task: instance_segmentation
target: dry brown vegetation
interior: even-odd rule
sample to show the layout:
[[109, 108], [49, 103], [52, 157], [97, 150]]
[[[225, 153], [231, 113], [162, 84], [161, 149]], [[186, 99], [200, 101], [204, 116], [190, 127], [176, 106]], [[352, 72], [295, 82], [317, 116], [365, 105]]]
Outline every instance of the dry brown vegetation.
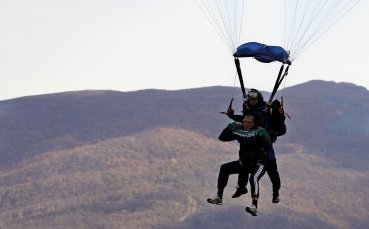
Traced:
[[[369, 180], [367, 176], [369, 168], [369, 125], [369, 92], [364, 88], [349, 84], [319, 81], [310, 82], [285, 89], [285, 109], [293, 118], [287, 121], [288, 133], [279, 139], [276, 145], [279, 170], [282, 178], [281, 203], [276, 205], [271, 203], [271, 183], [266, 175], [262, 180], [259, 216], [253, 218], [245, 213], [244, 208], [251, 201], [248, 195], [236, 200], [230, 198], [236, 184], [236, 176], [232, 177], [225, 192], [224, 206], [209, 206], [205, 198], [214, 195], [219, 167], [222, 163], [237, 159], [237, 144], [219, 142], [217, 136], [229, 120], [218, 113], [227, 107], [230, 95], [239, 95], [239, 88], [214, 87], [174, 91], [156, 90], [146, 90], [134, 92], [92, 91], [70, 92], [21, 98], [0, 102], [0, 227], [5, 228], [118, 228], [191, 229], [244, 228], [251, 225], [257, 228], [365, 228], [369, 222]], [[236, 99], [234, 106], [236, 113], [240, 113], [241, 101]]]
[[[218, 170], [221, 164], [237, 158], [237, 144], [223, 143], [214, 139], [205, 137], [190, 131], [173, 128], [159, 128], [132, 135], [108, 140], [95, 144], [64, 151], [51, 152], [38, 156], [1, 172], [0, 179], [0, 220], [4, 228], [199, 228], [224, 228], [224, 224], [236, 226], [251, 219], [243, 210], [250, 201], [249, 195], [233, 201], [230, 197], [236, 183], [236, 176], [231, 179], [225, 195], [225, 206], [218, 207], [207, 205], [206, 198], [210, 195], [214, 195]], [[369, 207], [369, 180], [366, 175], [367, 171], [357, 171], [336, 167], [335, 163], [321, 157], [305, 153], [291, 153], [278, 156], [279, 169], [282, 177], [283, 187], [281, 192], [282, 202], [276, 206], [272, 204], [270, 198], [270, 183], [266, 175], [262, 181], [259, 221], [253, 222], [260, 226], [277, 224], [285, 228], [293, 228], [297, 225], [304, 227], [324, 225], [327, 227], [346, 228], [360, 227], [368, 223]]]

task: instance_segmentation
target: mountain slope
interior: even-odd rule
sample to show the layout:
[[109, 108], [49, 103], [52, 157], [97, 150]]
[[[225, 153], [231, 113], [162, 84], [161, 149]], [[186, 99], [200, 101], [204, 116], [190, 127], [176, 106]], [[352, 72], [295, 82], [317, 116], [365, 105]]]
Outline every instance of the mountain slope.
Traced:
[[124, 93], [109, 91], [90, 91], [63, 93], [41, 96], [28, 97], [0, 102], [0, 138], [1, 142], [0, 149], [0, 163], [12, 163], [20, 160], [28, 155], [32, 155], [53, 150], [72, 148], [78, 146], [132, 133], [136, 133], [144, 130], [159, 127], [176, 126], [208, 133], [218, 132], [224, 121], [220, 115], [215, 115], [224, 108], [227, 101], [223, 100], [235, 89], [223, 88], [205, 88], [192, 90], [172, 91], [148, 90]]
[[303, 146], [307, 151], [318, 153], [324, 156], [330, 157], [334, 160], [341, 162], [346, 166], [353, 168], [360, 166], [367, 167], [369, 160], [367, 149], [369, 146], [369, 120], [369, 92], [365, 88], [346, 83], [339, 83], [319, 81], [311, 81], [309, 83], [295, 86], [287, 89], [285, 95], [288, 99], [285, 106], [292, 115], [293, 119], [288, 120], [289, 126], [289, 133], [287, 137], [283, 138], [282, 142], [291, 142]]
[[267, 175], [262, 179], [260, 208], [260, 214], [256, 220], [245, 213], [243, 208], [251, 202], [248, 194], [236, 200], [230, 198], [234, 190], [236, 175], [230, 179], [228, 187], [225, 191], [224, 206], [211, 206], [206, 202], [206, 198], [215, 194], [216, 182], [219, 167], [222, 163], [237, 159], [237, 144], [226, 143], [186, 130], [175, 128], [157, 128], [68, 150], [51, 152], [35, 156], [1, 171], [0, 180], [0, 221], [5, 228], [159, 228], [212, 228], [237, 227], [250, 223], [260, 228], [276, 224], [281, 228], [310, 228], [314, 227], [337, 228], [360, 228], [368, 224], [369, 182], [366, 171], [356, 171], [339, 167], [333, 162], [322, 157], [304, 153], [292, 153], [281, 155], [277, 158], [282, 179], [281, 203], [277, 205], [271, 203], [271, 188]]
[[[70, 228], [76, 223], [81, 226], [92, 224], [91, 228], [121, 228], [122, 223], [128, 221], [137, 228], [146, 228], [153, 224], [169, 222], [172, 215], [184, 215], [194, 202], [189, 191], [198, 185], [195, 181], [199, 177], [202, 181], [207, 175], [202, 172], [207, 169], [201, 166], [209, 161], [213, 162], [229, 148], [229, 144], [221, 144], [215, 140], [202, 137], [195, 133], [183, 130], [173, 129], [154, 129], [140, 134], [109, 140], [89, 146], [79, 147], [69, 151], [53, 152], [34, 157], [32, 161], [26, 161], [1, 174], [0, 181], [0, 187], [10, 187], [2, 189], [1, 213], [1, 219], [8, 228], [30, 228], [51, 227], [51, 225], [61, 225], [65, 222], [71, 222], [64, 225]], [[143, 217], [150, 219], [142, 221]], [[210, 158], [213, 153], [216, 157]], [[178, 205], [183, 202], [183, 206]]]
[[[209, 137], [216, 137], [220, 131], [230, 120], [217, 112], [226, 110], [231, 95], [240, 95], [239, 88], [215, 87], [174, 91], [148, 90], [133, 92], [91, 91], [71, 92], [28, 97], [4, 101], [0, 101], [0, 166], [10, 165], [26, 159], [31, 156], [50, 151], [70, 149], [76, 147], [159, 127], [176, 127], [190, 130]], [[369, 157], [365, 150], [369, 147], [369, 92], [364, 88], [345, 83], [337, 83], [321, 81], [312, 81], [307, 83], [287, 88], [283, 92], [286, 110], [293, 118], [287, 121], [288, 133], [278, 140], [280, 153], [293, 150], [295, 145], [301, 150], [321, 155], [327, 155], [349, 167], [361, 167], [368, 168]], [[236, 98], [234, 107], [237, 114], [241, 111], [240, 99]], [[347, 157], [347, 153], [357, 155], [354, 157]], [[264, 93], [264, 97], [268, 99], [268, 93]]]

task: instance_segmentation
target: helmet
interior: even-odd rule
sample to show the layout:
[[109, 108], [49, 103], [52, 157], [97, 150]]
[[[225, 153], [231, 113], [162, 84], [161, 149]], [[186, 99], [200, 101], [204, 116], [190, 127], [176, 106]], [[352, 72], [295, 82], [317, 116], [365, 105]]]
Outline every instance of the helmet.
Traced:
[[246, 99], [257, 99], [259, 103], [262, 102], [264, 101], [262, 100], [264, 100], [261, 92], [255, 89], [251, 88], [252, 89], [249, 89], [247, 94]]

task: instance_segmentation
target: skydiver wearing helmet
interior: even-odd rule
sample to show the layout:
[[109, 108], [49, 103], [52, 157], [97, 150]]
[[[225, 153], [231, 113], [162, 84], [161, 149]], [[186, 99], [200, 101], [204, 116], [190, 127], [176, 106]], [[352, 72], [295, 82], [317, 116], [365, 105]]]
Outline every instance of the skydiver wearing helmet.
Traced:
[[[255, 89], [249, 89], [245, 100], [243, 106], [243, 115], [235, 115], [233, 108], [229, 107], [226, 113], [228, 117], [238, 122], [242, 122], [245, 115], [250, 114], [254, 116], [257, 126], [265, 128], [270, 133], [272, 133], [269, 127], [267, 112], [267, 104], [264, 100], [261, 92]], [[272, 183], [273, 189], [273, 194], [272, 203], [278, 203], [279, 201], [280, 178], [277, 168], [277, 166], [274, 149], [271, 146], [266, 152], [266, 170], [270, 179]], [[244, 189], [238, 187], [232, 198], [236, 198], [246, 193]], [[272, 143], [276, 140], [275, 136], [271, 135]]]

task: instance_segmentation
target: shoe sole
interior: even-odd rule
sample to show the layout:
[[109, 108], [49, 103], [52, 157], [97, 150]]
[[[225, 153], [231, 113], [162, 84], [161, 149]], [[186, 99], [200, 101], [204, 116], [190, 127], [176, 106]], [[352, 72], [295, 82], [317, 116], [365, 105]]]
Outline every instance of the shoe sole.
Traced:
[[233, 194], [232, 198], [237, 198], [248, 193], [248, 190], [246, 188], [246, 192], [245, 192], [241, 194], [236, 196], [234, 195]]
[[222, 203], [214, 202], [212, 202], [212, 201], [208, 199], [207, 202], [215, 205], [222, 205]]
[[258, 215], [254, 212], [248, 207], [246, 207], [245, 211], [246, 209], [246, 213], [247, 212], [254, 216], [256, 216]]

